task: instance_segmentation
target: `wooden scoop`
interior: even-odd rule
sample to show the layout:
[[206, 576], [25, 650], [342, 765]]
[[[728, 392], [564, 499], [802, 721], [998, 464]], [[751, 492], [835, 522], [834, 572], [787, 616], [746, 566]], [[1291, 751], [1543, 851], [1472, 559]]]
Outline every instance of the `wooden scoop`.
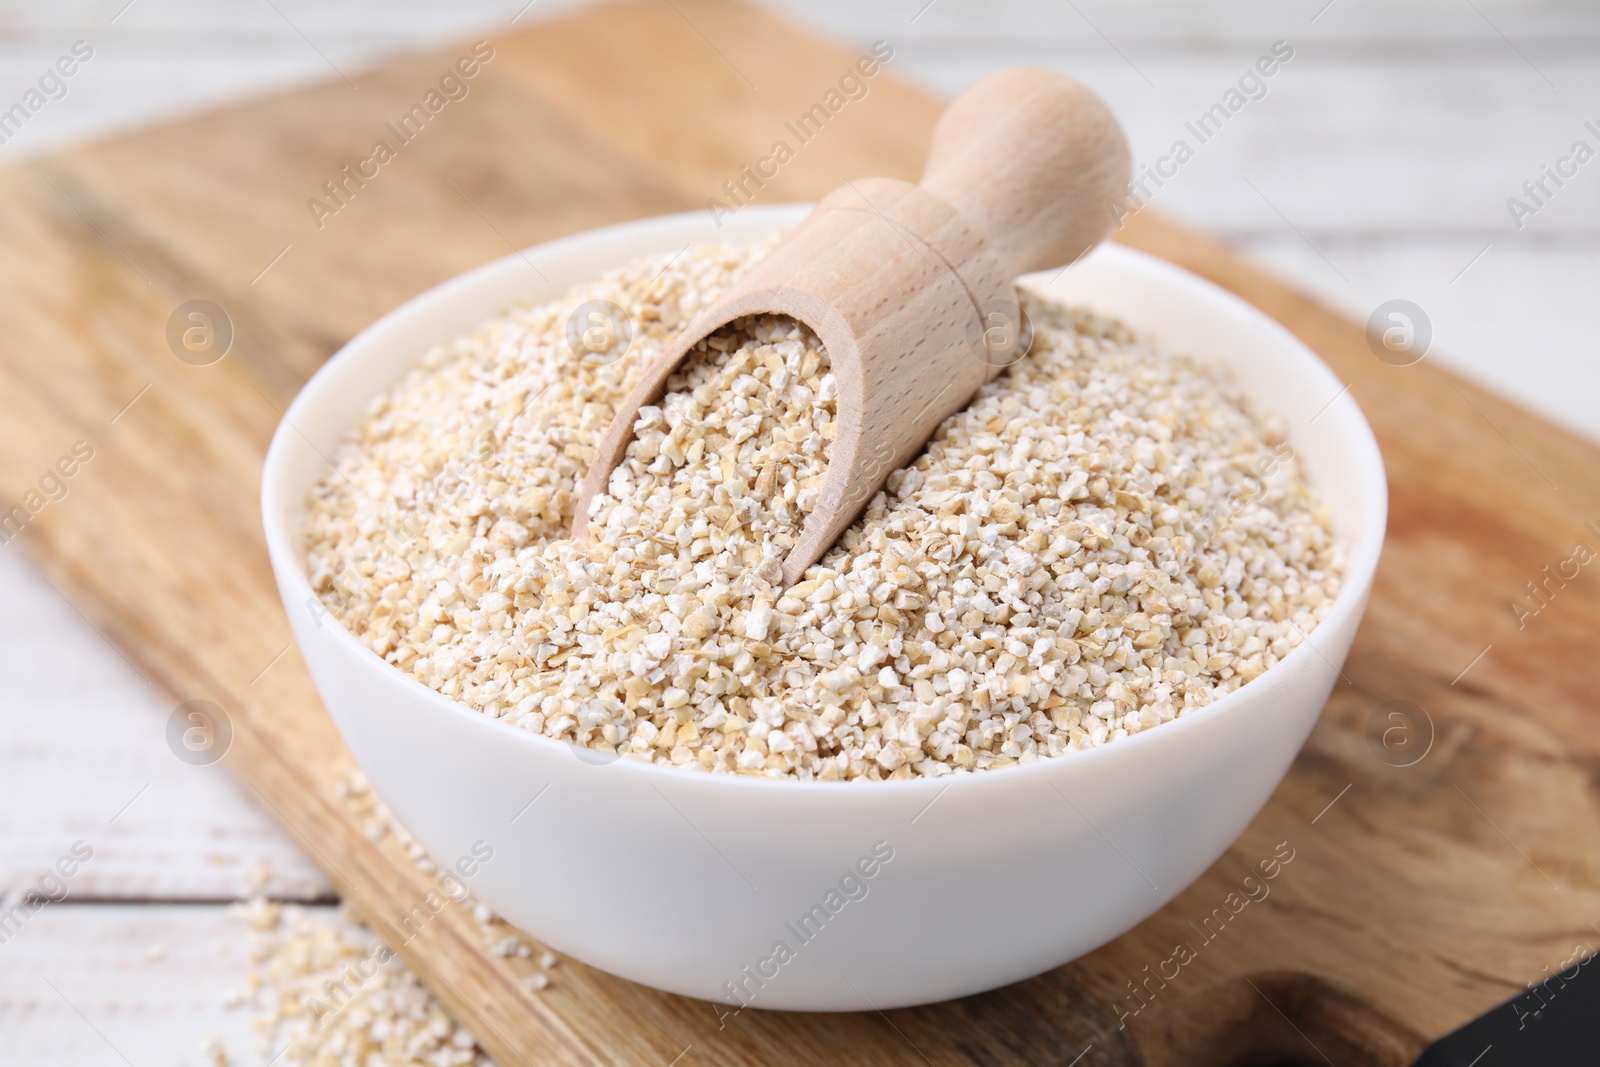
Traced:
[[827, 196], [781, 243], [663, 350], [622, 404], [601, 440], [579, 494], [572, 533], [583, 536], [592, 499], [603, 493], [631, 438], [640, 407], [660, 401], [669, 375], [696, 344], [733, 320], [755, 314], [789, 315], [812, 329], [826, 348], [837, 385], [837, 423], [819, 502], [807, 517], [782, 567], [783, 583], [789, 586], [827, 551], [891, 474], [914, 458], [943, 419], [964, 407], [978, 388], [1026, 353], [1028, 342], [1013, 280], [1019, 274], [1070, 264], [1098, 244], [1116, 224], [1111, 204], [1126, 191], [1131, 159], [1122, 131], [1104, 102], [1072, 78], [1043, 70], [1016, 69], [986, 77], [953, 101], [936, 124], [921, 184], [886, 178], [851, 180]]

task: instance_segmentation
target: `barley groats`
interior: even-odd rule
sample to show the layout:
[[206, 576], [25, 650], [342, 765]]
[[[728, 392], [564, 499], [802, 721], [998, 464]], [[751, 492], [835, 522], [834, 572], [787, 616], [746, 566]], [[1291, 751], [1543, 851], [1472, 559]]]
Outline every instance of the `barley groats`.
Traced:
[[[1199, 708], [1263, 674], [1315, 629], [1337, 595], [1344, 560], [1324, 506], [1305, 483], [1283, 430], [1249, 410], [1221, 370], [1155, 351], [1120, 324], [1031, 295], [1024, 302], [1036, 328], [1033, 351], [946, 421], [914, 465], [898, 472], [831, 552], [788, 590], [779, 585], [779, 564], [816, 500], [834, 432], [835, 392], [826, 353], [808, 328], [773, 316], [741, 320], [701, 345], [677, 371], [661, 404], [641, 410], [634, 439], [590, 517], [591, 542], [569, 539], [575, 488], [614, 409], [660, 346], [765, 251], [755, 246], [707, 248], [639, 261], [546, 305], [521, 307], [432, 354], [375, 402], [313, 494], [307, 537], [312, 582], [332, 612], [377, 653], [440, 692], [523, 728], [608, 751], [703, 771], [820, 779], [891, 778], [990, 769], [1108, 743]], [[591, 298], [620, 304], [636, 324], [634, 349], [603, 368], [575, 359], [565, 340], [566, 311]]]

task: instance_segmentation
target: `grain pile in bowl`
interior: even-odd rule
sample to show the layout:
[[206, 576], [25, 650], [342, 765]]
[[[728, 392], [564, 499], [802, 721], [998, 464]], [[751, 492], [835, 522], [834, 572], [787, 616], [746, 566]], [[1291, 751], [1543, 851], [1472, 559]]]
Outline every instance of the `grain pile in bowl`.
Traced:
[[[770, 246], [710, 247], [640, 260], [547, 304], [519, 307], [427, 357], [374, 402], [312, 494], [306, 539], [310, 580], [332, 613], [376, 653], [438, 691], [512, 725], [602, 750], [702, 771], [818, 779], [893, 778], [992, 769], [1112, 742], [1200, 708], [1262, 675], [1314, 630], [1337, 594], [1344, 560], [1324, 506], [1303, 480], [1283, 429], [1248, 408], [1222, 370], [1156, 351], [1120, 324], [1029, 294], [1033, 350], [943, 424], [921, 458], [892, 478], [842, 540], [792, 588], [780, 588], [778, 563], [816, 501], [833, 431], [834, 385], [825, 352], [807, 328], [776, 317], [740, 321], [699, 348], [677, 371], [660, 406], [643, 409], [632, 444], [590, 517], [591, 542], [569, 539], [576, 486], [616, 406], [661, 345]], [[569, 311], [594, 298], [619, 304], [637, 326], [631, 350], [608, 366], [577, 359], [565, 338]]]

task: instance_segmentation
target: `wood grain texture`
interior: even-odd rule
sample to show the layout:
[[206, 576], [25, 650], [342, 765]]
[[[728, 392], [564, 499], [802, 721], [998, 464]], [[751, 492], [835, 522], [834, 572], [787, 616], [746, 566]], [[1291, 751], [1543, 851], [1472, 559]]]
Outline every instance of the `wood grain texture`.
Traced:
[[164, 738], [171, 702], [148, 685], [15, 550], [0, 552], [0, 648], [17, 670], [0, 670], [0, 898], [31, 888], [50, 866], [80, 840], [95, 852], [69, 882], [73, 901], [234, 901], [259, 890], [278, 899], [329, 900], [333, 894], [323, 876], [221, 767], [188, 765], [175, 759]]
[[[894, 43], [894, 71], [950, 98], [984, 74], [1021, 63], [1071, 72], [1111, 101], [1142, 162], [1161, 157], [1190, 122], [1277, 38], [1291, 41], [1298, 55], [1258, 108], [1255, 104], [1155, 195], [1159, 208], [1218, 234], [1362, 322], [1380, 301], [1400, 295], [1423, 305], [1434, 322], [1434, 359], [1600, 441], [1600, 362], [1571, 358], [1600, 328], [1600, 306], [1587, 298], [1600, 276], [1600, 182], [1571, 183], [1520, 232], [1509, 219], [1505, 199], [1581, 130], [1600, 85], [1600, 9], [1579, 0], [1476, 0], [1477, 8], [1428, 0], [1342, 0], [1322, 17], [1271, 0], [1072, 6], [1041, 0], [988, 0], [979, 6], [938, 2], [914, 21], [900, 0], [765, 0], [864, 52], [877, 39]], [[433, 48], [441, 41], [544, 19], [575, 0], [466, 0], [448, 6], [351, 0], [334, 5], [276, 0], [292, 24], [267, 5], [220, 7], [195, 0], [142, 0], [113, 23], [102, 0], [66, 0], [7, 11], [0, 43], [0, 83], [22, 90], [75, 38], [89, 37], [97, 50], [91, 73], [0, 149], [0, 161], [331, 74], [327, 63], [358, 74], [379, 53]]]
[[[226, 1048], [234, 1065], [266, 1065], [282, 1047], [282, 1040], [265, 1048], [270, 1036], [258, 1033], [252, 1023], [265, 1012], [247, 993], [249, 975], [255, 967], [246, 923], [223, 907], [203, 905], [84, 905], [65, 903], [45, 907], [0, 952], [0, 1034], [4, 1034], [4, 1063], [54, 1067], [100, 1067], [122, 1064], [192, 1067], [212, 1062], [204, 1051], [212, 1038]], [[336, 907], [308, 907], [312, 920], [337, 929]]]
[[[289, 636], [269, 575], [255, 511], [261, 456], [288, 396], [345, 338], [416, 291], [515, 247], [625, 218], [702, 206], [855, 60], [749, 7], [652, 0], [593, 11], [502, 40], [474, 84], [318, 230], [304, 203], [428, 89], [465, 48], [406, 60], [363, 75], [359, 94], [339, 81], [0, 171], [0, 488], [9, 507], [78, 439], [95, 444], [68, 497], [33, 514], [18, 541], [173, 699], [215, 699], [237, 728], [228, 766], [381, 931], [430, 889], [393, 843], [368, 841], [337, 790], [345, 755], [293, 650], [262, 674]], [[720, 1021], [712, 1006], [656, 993], [571, 964], [546, 994], [529, 995], [465, 916], [447, 909], [410, 941], [404, 955], [504, 1064], [841, 1062], [1135, 1064], [1310, 1062], [1405, 1064], [1421, 1043], [1509, 996], [1580, 944], [1600, 943], [1600, 855], [1592, 643], [1600, 616], [1588, 571], [1560, 586], [1521, 630], [1507, 604], [1600, 521], [1600, 451], [1426, 364], [1396, 369], [1373, 358], [1360, 327], [1258, 271], [1209, 240], [1142, 213], [1121, 237], [1220, 282], [1281, 320], [1323, 355], [1370, 415], [1390, 466], [1391, 538], [1363, 630], [1323, 719], [1285, 783], [1229, 853], [1163, 911], [1115, 943], [1051, 974], [961, 1002], [890, 1013], [822, 1017], [750, 1012]], [[811, 198], [858, 174], [916, 177], [938, 104], [886, 77], [769, 183], [762, 200]], [[163, 334], [174, 307], [197, 296], [222, 304], [235, 324], [234, 351], [213, 366], [190, 367], [168, 352]], [[1394, 768], [1373, 754], [1369, 721], [1381, 703], [1412, 700], [1431, 718], [1432, 748], [1415, 766]], [[1265, 900], [1246, 907], [1210, 942], [1194, 931], [1282, 841], [1295, 851]], [[1175, 978], [1149, 986], [1140, 1012], [1127, 984], [1160, 970], [1180, 939], [1196, 947]], [[997, 908], [951, 921], [1026, 921]]]

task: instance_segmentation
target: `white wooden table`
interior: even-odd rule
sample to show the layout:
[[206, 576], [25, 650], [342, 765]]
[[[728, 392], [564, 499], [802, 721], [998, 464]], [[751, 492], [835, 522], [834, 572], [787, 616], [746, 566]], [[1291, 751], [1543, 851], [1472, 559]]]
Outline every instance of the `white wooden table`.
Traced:
[[[1581, 138], [1600, 150], [1600, 9], [1574, 4], [1336, 0], [1216, 4], [942, 0], [815, 0], [794, 15], [852, 42], [891, 41], [898, 72], [948, 94], [1001, 65], [1032, 64], [1066, 69], [1098, 89], [1121, 115], [1140, 161], [1155, 162], [1213, 104], [1278, 40], [1295, 54], [1151, 199], [1153, 204], [1231, 241], [1362, 320], [1385, 300], [1411, 299], [1430, 317], [1436, 358], [1589, 435], [1600, 438], [1600, 159], [1586, 164], [1518, 230], [1505, 203]], [[168, 705], [13, 549], [0, 548], [0, 893], [12, 898], [81, 839], [95, 850], [71, 880], [68, 899], [48, 906], [0, 943], [0, 1064], [201, 1064], [206, 1040], [217, 1035], [238, 1064], [261, 1063], [246, 1013], [223, 1005], [249, 968], [244, 932], [228, 918], [228, 904], [256, 889], [332, 911], [329, 885], [297, 849], [218, 769], [185, 766], [165, 746]], [[485, 0], [318, 3], [303, 0], [221, 6], [149, 0], [71, 0], [50, 5], [0, 2], [0, 111], [76, 40], [90, 41], [96, 53], [57, 99], [0, 149], [1, 161], [360, 65], [382, 54], [550, 17], [560, 0]]]

